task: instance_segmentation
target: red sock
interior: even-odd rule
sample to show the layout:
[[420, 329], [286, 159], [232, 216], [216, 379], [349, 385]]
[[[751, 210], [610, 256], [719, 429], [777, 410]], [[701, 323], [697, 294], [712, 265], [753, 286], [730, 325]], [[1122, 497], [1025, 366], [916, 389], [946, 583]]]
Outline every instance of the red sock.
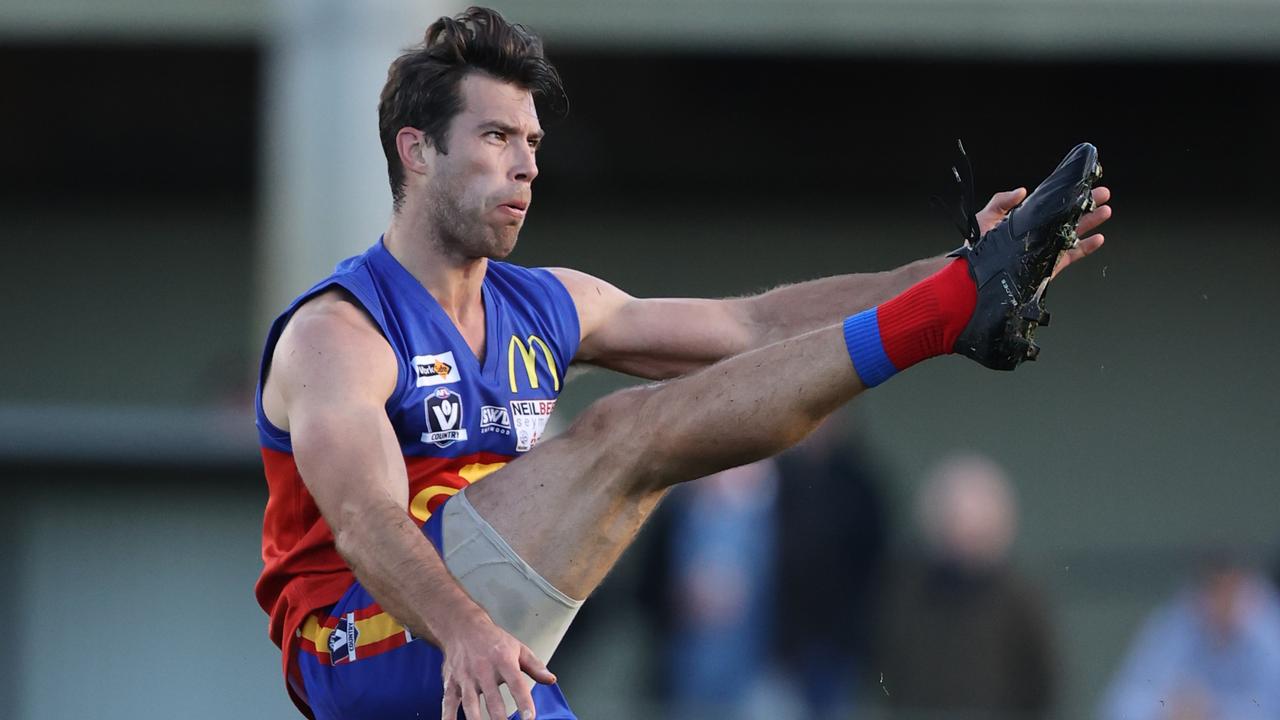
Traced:
[[976, 284], [970, 275], [967, 262], [958, 257], [935, 274], [918, 283], [896, 297], [878, 306], [878, 325], [885, 354], [899, 371], [930, 357], [949, 353], [972, 315], [976, 304]]

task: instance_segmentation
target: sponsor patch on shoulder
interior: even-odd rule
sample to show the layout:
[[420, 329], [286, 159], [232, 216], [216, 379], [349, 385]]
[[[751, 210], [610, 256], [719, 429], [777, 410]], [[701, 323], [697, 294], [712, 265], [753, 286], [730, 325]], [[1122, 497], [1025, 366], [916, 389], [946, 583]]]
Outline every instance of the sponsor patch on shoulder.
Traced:
[[528, 451], [538, 443], [545, 431], [549, 419], [554, 409], [556, 401], [552, 399], [542, 399], [538, 400], [515, 400], [510, 402], [511, 418], [512, 426], [516, 433], [517, 442], [516, 450], [520, 452]]
[[461, 378], [452, 351], [441, 353], [415, 356], [412, 360], [416, 382], [416, 387], [426, 387], [459, 382]]

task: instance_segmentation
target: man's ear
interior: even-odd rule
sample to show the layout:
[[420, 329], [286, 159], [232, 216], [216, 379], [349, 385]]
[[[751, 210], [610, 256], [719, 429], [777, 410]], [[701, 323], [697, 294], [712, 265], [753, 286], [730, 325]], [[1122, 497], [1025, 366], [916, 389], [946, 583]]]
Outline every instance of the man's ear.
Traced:
[[428, 150], [430, 141], [422, 131], [411, 127], [402, 127], [396, 135], [396, 147], [401, 164], [407, 174], [425, 174], [427, 170], [427, 160], [430, 154]]

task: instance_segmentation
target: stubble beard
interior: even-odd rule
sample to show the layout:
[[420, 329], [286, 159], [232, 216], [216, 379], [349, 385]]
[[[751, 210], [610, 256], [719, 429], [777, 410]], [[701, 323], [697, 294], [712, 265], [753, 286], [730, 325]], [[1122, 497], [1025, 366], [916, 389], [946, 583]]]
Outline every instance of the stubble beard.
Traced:
[[428, 208], [428, 220], [436, 229], [436, 234], [442, 250], [455, 256], [468, 259], [483, 258], [502, 260], [514, 250], [520, 228], [519, 224], [495, 227], [481, 218], [478, 211], [464, 208], [458, 200], [460, 193], [446, 191], [436, 195]]

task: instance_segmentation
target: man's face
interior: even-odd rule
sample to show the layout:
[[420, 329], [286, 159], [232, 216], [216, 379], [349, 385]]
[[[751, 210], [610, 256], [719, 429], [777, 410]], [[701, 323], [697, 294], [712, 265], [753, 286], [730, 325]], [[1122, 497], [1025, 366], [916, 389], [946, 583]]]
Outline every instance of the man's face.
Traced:
[[538, 172], [534, 155], [542, 135], [531, 92], [474, 71], [461, 80], [462, 110], [453, 119], [446, 137], [447, 155], [428, 148], [424, 190], [429, 221], [435, 225], [446, 248], [465, 257], [505, 258], [513, 249], [531, 201], [531, 185]]

